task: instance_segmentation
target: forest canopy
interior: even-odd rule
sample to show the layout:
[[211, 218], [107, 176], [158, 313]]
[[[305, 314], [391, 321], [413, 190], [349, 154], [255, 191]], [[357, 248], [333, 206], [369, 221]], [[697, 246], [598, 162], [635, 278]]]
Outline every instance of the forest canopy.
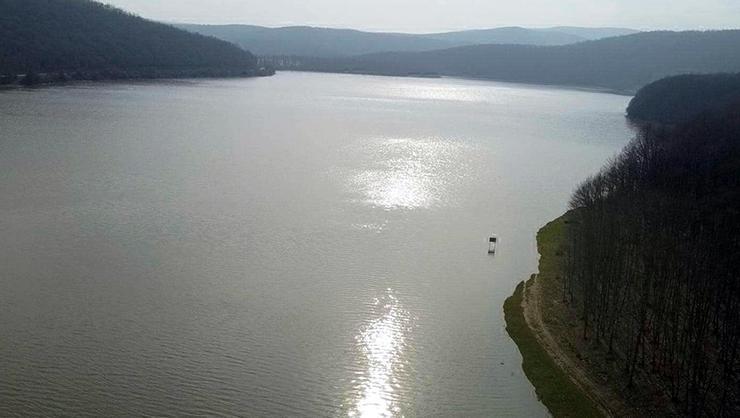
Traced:
[[489, 79], [500, 81], [582, 86], [632, 92], [649, 83], [665, 77], [682, 74], [731, 73], [740, 71], [740, 30], [724, 30], [726, 31], [648, 32], [559, 46], [503, 45], [478, 45], [423, 52], [394, 52], [373, 54], [347, 58], [325, 59], [301, 57], [281, 58], [281, 62], [287, 62], [292, 68], [306, 70], [404, 76], [414, 74], [432, 74]]
[[690, 121], [705, 112], [715, 112], [735, 103], [740, 104], [740, 73], [729, 74], [687, 75], [671, 77], [654, 82], [640, 89], [632, 100], [627, 110], [628, 116], [634, 120], [667, 124], [676, 124]]
[[[713, 94], [723, 91], [716, 82], [721, 79], [735, 84], [735, 76], [717, 76], [712, 78], [686, 78], [670, 79], [646, 90], [661, 92], [663, 88], [682, 89], [668, 94], [650, 96], [658, 117], [664, 119], [672, 107], [678, 110], [678, 115], [666, 119], [679, 121], [703, 107], [704, 111], [690, 121], [671, 126], [646, 124], [626, 149], [600, 172], [580, 185], [572, 197], [573, 216], [566, 230], [566, 246], [562, 250], [567, 270], [562, 296], [582, 320], [584, 338], [608, 352], [623, 373], [623, 384], [630, 388], [637, 379], [651, 381], [650, 387], [659, 387], [688, 416], [738, 416], [740, 412], [740, 279], [737, 268], [740, 251], [740, 224], [737, 220], [740, 213], [740, 104], [732, 104], [723, 109], [707, 106]], [[699, 106], [683, 106], [673, 99], [687, 100], [698, 96]], [[705, 82], [712, 87], [705, 92], [694, 90]], [[661, 97], [670, 101], [661, 106]]]
[[146, 20], [110, 6], [87, 0], [0, 0], [0, 74], [15, 75], [30, 72], [46, 73], [50, 72], [99, 71], [130, 73], [163, 73], [175, 75], [181, 72], [229, 73], [238, 74], [255, 72], [256, 60], [252, 54], [224, 41], [180, 30], [171, 26]]
[[469, 45], [492, 44], [551, 45], [563, 45], [590, 40], [635, 33], [637, 31], [621, 28], [590, 28], [568, 27], [540, 28], [506, 27], [438, 33], [418, 34], [369, 32], [347, 29], [339, 29], [303, 26], [294, 26], [274, 28], [249, 25], [208, 25], [178, 24], [179, 28], [229, 41], [262, 56], [297, 55], [326, 58], [358, 55], [391, 51], [427, 51]]

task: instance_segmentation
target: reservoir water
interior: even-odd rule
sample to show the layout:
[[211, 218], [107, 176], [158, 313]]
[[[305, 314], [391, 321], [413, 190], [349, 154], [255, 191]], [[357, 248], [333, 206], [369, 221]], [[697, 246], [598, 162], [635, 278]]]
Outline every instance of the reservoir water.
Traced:
[[[281, 72], [272, 78], [80, 85], [0, 92], [0, 416], [464, 416], [547, 416], [521, 369], [521, 356], [506, 333], [501, 305], [517, 284], [536, 270], [535, 233], [540, 226], [564, 212], [571, 190], [625, 145], [632, 135], [623, 117], [628, 97], [593, 92], [456, 79], [419, 79]], [[499, 237], [496, 257], [487, 255], [489, 235]]]

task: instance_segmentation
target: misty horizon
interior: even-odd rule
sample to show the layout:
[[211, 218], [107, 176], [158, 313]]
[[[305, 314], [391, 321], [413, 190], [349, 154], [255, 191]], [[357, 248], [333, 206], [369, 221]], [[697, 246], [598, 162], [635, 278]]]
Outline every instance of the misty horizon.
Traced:
[[424, 2], [420, 0], [409, 0], [400, 5], [384, 0], [379, 2], [359, 1], [350, 9], [343, 7], [343, 3], [336, 0], [318, 0], [296, 4], [281, 0], [267, 4], [249, 1], [221, 0], [217, 8], [208, 2], [193, 0], [184, 3], [168, 0], [155, 2], [140, 0], [108, 0], [107, 3], [146, 18], [176, 24], [235, 25], [251, 25], [275, 28], [290, 26], [302, 26], [356, 30], [370, 32], [389, 32], [419, 34], [487, 29], [505, 27], [520, 27], [534, 29], [544, 29], [561, 26], [591, 28], [627, 28], [642, 31], [669, 30], [714, 30], [738, 28], [737, 22], [740, 15], [740, 3], [724, 0], [695, 1], [691, 0], [672, 1], [660, 0], [647, 3], [634, 0], [623, 1], [617, 4], [603, 0], [594, 1], [564, 0], [556, 3], [540, 0], [518, 3], [506, 1], [483, 3], [473, 0], [464, 0], [453, 5], [446, 1]]
[[[656, 32], [663, 31], [667, 32], [708, 31], [740, 30], [740, 25], [714, 28], [707, 27], [663, 28], [623, 26], [615, 26], [611, 25], [599, 26], [571, 25], [565, 24], [559, 25], [538, 26], [518, 25], [514, 24], [464, 28], [454, 28], [420, 31], [413, 31], [398, 29], [364, 28], [344, 26], [339, 25], [335, 26], [312, 23], [299, 23], [301, 22], [278, 24], [261, 24], [249, 22], [209, 22], [184, 20], [180, 21], [170, 20], [154, 20], [164, 23], [174, 25], [233, 26], [251, 26], [272, 29], [295, 28], [307, 28], [341, 30], [346, 30], [370, 33], [384, 34], [418, 35], [429, 35], [447, 33], [490, 30], [495, 29], [509, 29], [550, 30], [564, 28], [595, 29], [614, 29], [633, 30], [637, 32]], [[146, 16], [139, 16], [152, 20]]]
[[[665, 30], [668, 31], [680, 31], [669, 29], [642, 29], [630, 27], [602, 26], [557, 25], [536, 27], [532, 26], [512, 25], [498, 26], [449, 29], [430, 31], [415, 32], [398, 30], [369, 29], [341, 26], [329, 26], [317, 24], [305, 23], [299, 23], [279, 25], [256, 24], [247, 22], [237, 23], [205, 23], [197, 21], [171, 21], [160, 21], [163, 23], [174, 25], [193, 25], [216, 26], [251, 26], [269, 29], [300, 28], [343, 30], [382, 34], [419, 35], [428, 35], [441, 34], [445, 33], [483, 31], [497, 29], [516, 29], [539, 30], [553, 30], [561, 28], [600, 29], [631, 30], [640, 32]], [[685, 29], [686, 31], [695, 30], [728, 30], [737, 28], [725, 28], [721, 29]]]

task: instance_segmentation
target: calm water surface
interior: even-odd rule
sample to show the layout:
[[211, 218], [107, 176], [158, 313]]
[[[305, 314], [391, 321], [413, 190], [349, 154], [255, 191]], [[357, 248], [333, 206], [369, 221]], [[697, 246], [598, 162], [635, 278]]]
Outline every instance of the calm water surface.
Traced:
[[[563, 212], [572, 187], [617, 152], [631, 136], [622, 114], [629, 98], [597, 93], [462, 80], [434, 80], [290, 73], [262, 79], [79, 86], [0, 92], [0, 415], [152, 416], [546, 416], [521, 368], [521, 357], [504, 330], [502, 305], [517, 283], [536, 269], [534, 234], [541, 225]], [[499, 254], [486, 255], [489, 234], [500, 236]]]

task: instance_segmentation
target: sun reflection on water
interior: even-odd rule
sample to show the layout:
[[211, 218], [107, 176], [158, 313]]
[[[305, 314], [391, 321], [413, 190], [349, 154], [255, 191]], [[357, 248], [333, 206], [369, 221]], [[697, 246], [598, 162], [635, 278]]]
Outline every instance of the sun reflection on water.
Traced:
[[364, 143], [361, 151], [367, 160], [365, 168], [354, 173], [349, 179], [351, 189], [362, 194], [364, 202], [385, 209], [403, 209], [426, 208], [450, 203], [451, 183], [459, 178], [464, 171], [464, 162], [460, 158], [463, 152], [463, 146], [456, 141], [427, 139], [395, 139], [387, 138]]
[[349, 417], [392, 417], [401, 415], [401, 409], [397, 401], [399, 397], [399, 374], [403, 368], [403, 354], [411, 319], [391, 290], [387, 289], [385, 294], [373, 301], [374, 319], [366, 325], [356, 337], [358, 345], [364, 358], [366, 366], [357, 382], [357, 398], [353, 400], [353, 409], [349, 412]]

